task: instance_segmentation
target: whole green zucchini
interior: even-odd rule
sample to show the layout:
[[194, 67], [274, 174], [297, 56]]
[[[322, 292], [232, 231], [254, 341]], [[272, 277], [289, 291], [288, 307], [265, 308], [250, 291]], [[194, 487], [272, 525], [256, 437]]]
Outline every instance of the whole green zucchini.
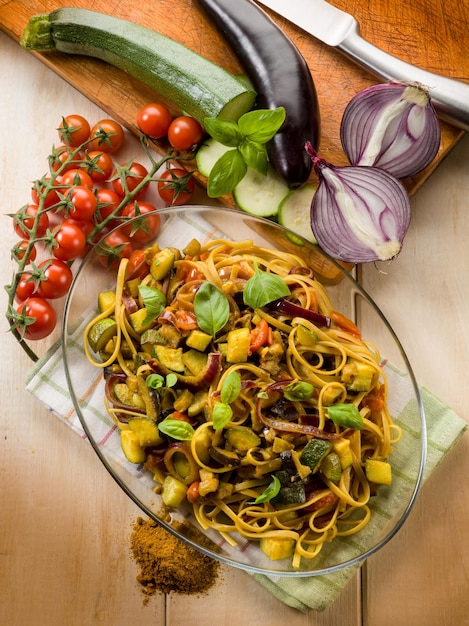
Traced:
[[219, 66], [172, 39], [152, 30], [122, 19], [96, 12], [78, 8], [60, 8], [48, 14], [40, 14], [32, 17], [25, 29], [20, 43], [25, 49], [43, 52], [53, 50], [73, 54], [85, 55], [101, 59], [121, 69], [152, 88], [178, 106], [181, 110], [195, 118], [203, 125], [204, 117], [218, 117], [235, 121], [243, 114], [251, 109], [255, 101], [256, 93], [240, 80]]

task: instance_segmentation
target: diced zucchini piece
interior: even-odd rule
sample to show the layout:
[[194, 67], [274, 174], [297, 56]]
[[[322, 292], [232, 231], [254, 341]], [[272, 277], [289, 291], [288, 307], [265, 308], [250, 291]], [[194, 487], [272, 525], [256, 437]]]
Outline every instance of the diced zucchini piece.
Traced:
[[227, 351], [226, 358], [228, 362], [233, 363], [246, 362], [248, 358], [250, 343], [250, 330], [246, 327], [231, 330], [228, 334], [227, 339]]
[[325, 477], [327, 479], [336, 484], [339, 483], [341, 477], [342, 471], [341, 462], [339, 457], [337, 453], [331, 452], [325, 457], [323, 459], [320, 465], [320, 470]]
[[233, 426], [225, 431], [225, 437], [228, 443], [239, 452], [243, 453], [247, 452], [251, 448], [260, 446], [261, 440], [257, 434], [250, 428], [246, 426]]
[[333, 450], [339, 457], [342, 469], [346, 469], [351, 466], [353, 462], [353, 458], [350, 441], [351, 440], [343, 438], [333, 441]]
[[349, 361], [343, 369], [342, 380], [348, 390], [355, 392], [366, 392], [370, 390], [377, 371], [370, 365], [354, 360]]
[[98, 294], [98, 308], [100, 313], [106, 311], [115, 304], [116, 296], [115, 291], [110, 290], [108, 291], [103, 291]]
[[210, 343], [212, 339], [211, 335], [202, 331], [198, 329], [193, 329], [189, 335], [186, 341], [187, 346], [188, 346], [199, 351], [204, 352]]
[[152, 258], [150, 268], [150, 272], [153, 278], [158, 281], [163, 279], [169, 272], [172, 268], [174, 264], [175, 260], [175, 254], [172, 249], [167, 247], [156, 253]]
[[277, 503], [288, 505], [293, 504], [303, 504], [306, 500], [305, 487], [303, 481], [297, 481], [281, 487], [277, 495], [274, 500]]
[[96, 353], [97, 353], [104, 349], [106, 345], [117, 333], [117, 325], [114, 319], [109, 317], [101, 318], [90, 328], [88, 335], [88, 343], [91, 349]]
[[282, 537], [284, 538], [263, 538], [260, 542], [260, 549], [272, 560], [279, 560], [292, 557], [294, 551], [295, 545], [294, 539]]
[[125, 456], [130, 463], [138, 464], [143, 463], [146, 459], [146, 455], [145, 451], [139, 442], [138, 436], [130, 429], [120, 430], [121, 446]]
[[206, 367], [208, 358], [208, 354], [199, 351], [195, 349], [188, 350], [190, 351], [183, 352], [182, 356], [182, 360], [184, 364], [192, 375], [198, 375]]
[[281, 437], [276, 436], [273, 441], [272, 447], [274, 453], [278, 453], [294, 449], [294, 444], [288, 441]]
[[147, 322], [145, 322], [147, 315], [147, 311], [146, 307], [142, 307], [129, 315], [129, 320], [132, 327], [135, 331], [137, 333], [140, 335], [150, 328], [154, 321], [155, 320], [151, 319]]
[[375, 459], [367, 459], [365, 465], [365, 473], [368, 480], [373, 483], [385, 485], [391, 485], [392, 481], [392, 471], [390, 463], [383, 461]]
[[171, 475], [167, 475], [164, 480], [161, 495], [164, 504], [169, 507], [178, 507], [184, 499], [186, 494], [187, 488], [183, 481], [178, 479]]
[[188, 389], [184, 389], [178, 396], [173, 403], [173, 407], [175, 411], [179, 411], [183, 412], [187, 410], [194, 400], [194, 394]]
[[313, 438], [305, 446], [300, 455], [300, 459], [301, 463], [310, 467], [313, 473], [317, 471], [323, 458], [331, 451], [332, 443], [326, 440]]
[[157, 424], [152, 420], [145, 417], [135, 418], [129, 419], [129, 428], [134, 432], [138, 439], [139, 444], [143, 448], [150, 446], [157, 446], [163, 443], [163, 440], [159, 433]]
[[125, 405], [142, 409], [145, 409], [145, 405], [144, 401], [139, 394], [135, 391], [131, 390], [125, 382], [117, 383], [113, 386], [113, 391], [117, 400]]
[[185, 365], [183, 361], [183, 353], [182, 348], [173, 348], [166, 346], [155, 345], [155, 355], [158, 361], [164, 366], [173, 371], [181, 373], [185, 372]]

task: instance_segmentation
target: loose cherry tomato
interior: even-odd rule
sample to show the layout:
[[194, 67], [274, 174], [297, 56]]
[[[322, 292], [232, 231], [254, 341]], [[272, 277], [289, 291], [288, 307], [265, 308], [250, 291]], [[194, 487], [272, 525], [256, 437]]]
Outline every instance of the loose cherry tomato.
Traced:
[[82, 115], [72, 114], [64, 117], [58, 130], [60, 139], [64, 142], [75, 148], [78, 147], [90, 138], [90, 124]]
[[63, 261], [59, 259], [48, 259], [39, 264], [38, 268], [44, 271], [45, 279], [39, 283], [37, 291], [38, 295], [47, 299], [55, 299], [63, 297], [67, 294], [73, 278], [72, 272], [69, 266]]
[[183, 115], [175, 118], [171, 123], [168, 129], [168, 140], [172, 147], [180, 151], [185, 151], [190, 149], [202, 141], [204, 134], [203, 128], [195, 118]]
[[190, 173], [181, 168], [170, 168], [161, 175], [158, 184], [158, 192], [163, 201], [168, 204], [177, 206], [185, 204], [189, 202], [193, 195], [195, 190], [195, 183]]
[[78, 224], [70, 220], [64, 220], [58, 227], [54, 234], [55, 241], [57, 242], [58, 246], [54, 246], [52, 250], [54, 257], [63, 261], [71, 261], [83, 255], [87, 243], [85, 234]]
[[21, 276], [16, 288], [15, 293], [15, 300], [18, 302], [24, 302], [28, 298], [34, 295], [35, 291], [35, 282], [30, 273], [25, 273], [21, 275]]
[[114, 166], [111, 156], [107, 153], [102, 151], [90, 151], [85, 155], [82, 166], [94, 182], [102, 182], [108, 180], [112, 174]]
[[129, 258], [129, 261], [126, 270], [126, 279], [131, 280], [135, 278], [142, 278], [148, 275], [149, 271], [149, 267], [145, 259], [145, 253], [143, 249], [138, 249], [133, 251]]
[[157, 139], [166, 136], [172, 120], [172, 115], [170, 111], [165, 105], [158, 103], [151, 103], [142, 107], [137, 114], [137, 125], [140, 130], [151, 138]]
[[[14, 218], [14, 228], [16, 235], [23, 239], [29, 240], [30, 236], [29, 230], [33, 228], [35, 219], [38, 212], [38, 206], [34, 204], [31, 204], [26, 207], [24, 207], [17, 212], [18, 219]], [[49, 218], [47, 213], [41, 212], [38, 222], [36, 234], [36, 238], [44, 237], [49, 226]]]
[[[137, 162], [131, 162], [133, 163], [123, 165], [127, 172], [125, 179], [128, 191], [133, 191], [142, 181], [148, 174], [148, 171], [145, 166]], [[120, 198], [124, 198], [126, 191], [124, 188], [123, 181], [119, 178], [112, 180], [112, 186], [114, 190]], [[137, 197], [142, 197], [148, 188], [148, 183], [138, 192]]]
[[[131, 202], [125, 206], [120, 214], [124, 218], [136, 218], [130, 225], [125, 224], [120, 228], [124, 234], [128, 236], [132, 243], [137, 243], [142, 244], [150, 242], [157, 234], [160, 228], [160, 217], [156, 214], [151, 212], [156, 211], [156, 207], [148, 202]], [[152, 213], [152, 215], [147, 214]]]
[[22, 240], [16, 244], [13, 249], [13, 257], [19, 261], [23, 260], [25, 255], [29, 249], [28, 255], [25, 263], [28, 264], [34, 262], [36, 258], [37, 254], [37, 250], [35, 245], [30, 246], [29, 240]]
[[97, 208], [97, 198], [92, 189], [82, 185], [78, 185], [71, 188], [69, 194], [69, 199], [72, 205], [69, 215], [74, 219], [86, 221], [91, 220]]
[[73, 169], [71, 169], [64, 173], [61, 179], [60, 184], [64, 186], [68, 186], [71, 187], [75, 185], [80, 185], [85, 186], [91, 189], [94, 187], [94, 183], [91, 177], [85, 170], [81, 168], [76, 167]]
[[99, 150], [108, 153], [114, 153], [121, 147], [124, 141], [124, 131], [121, 125], [116, 121], [108, 119], [105, 119], [100, 121], [91, 128], [90, 137], [95, 139], [89, 143], [88, 150]]
[[42, 339], [50, 335], [55, 328], [57, 320], [57, 315], [54, 309], [47, 300], [35, 296], [29, 298], [20, 304], [17, 310], [19, 314], [25, 314], [27, 317], [34, 318], [34, 322], [26, 326], [24, 334], [25, 339], [36, 340]]
[[97, 217], [100, 223], [101, 222], [108, 218], [118, 207], [122, 200], [117, 194], [114, 190], [106, 188], [102, 188], [97, 190], [97, 199], [98, 203], [97, 212]]

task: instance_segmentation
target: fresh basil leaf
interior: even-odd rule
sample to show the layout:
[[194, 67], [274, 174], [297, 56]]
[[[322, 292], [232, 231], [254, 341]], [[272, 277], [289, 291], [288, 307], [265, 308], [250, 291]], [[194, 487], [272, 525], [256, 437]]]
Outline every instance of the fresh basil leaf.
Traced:
[[265, 145], [249, 140], [244, 140], [239, 146], [240, 151], [246, 164], [265, 176], [267, 174], [268, 166], [268, 160], [267, 151]]
[[284, 122], [286, 117], [286, 111], [284, 107], [279, 107], [275, 109], [261, 109], [250, 111], [241, 116], [238, 121], [238, 127], [243, 135], [253, 141], [264, 144], [271, 140], [280, 128]]
[[280, 491], [281, 485], [280, 481], [276, 475], [272, 475], [272, 481], [260, 495], [256, 499], [253, 504], [260, 504], [271, 500], [278, 495], [279, 491]]
[[364, 426], [364, 421], [357, 407], [353, 404], [344, 403], [330, 406], [327, 410], [329, 418], [336, 424], [343, 427], [361, 430]]
[[159, 431], [168, 436], [174, 439], [183, 441], [187, 441], [191, 440], [194, 434], [194, 430], [191, 424], [187, 422], [170, 418], [166, 418], [166, 419], [159, 423], [158, 426]]
[[269, 303], [286, 296], [290, 294], [289, 287], [281, 277], [275, 274], [261, 271], [257, 267], [255, 272], [247, 282], [244, 289], [243, 295], [244, 303], [253, 308], [261, 308]]
[[284, 397], [291, 401], [301, 401], [310, 399], [313, 395], [314, 389], [313, 385], [310, 383], [302, 381], [296, 381], [291, 383], [284, 387], [283, 393]]
[[196, 317], [198, 326], [204, 331], [213, 336], [224, 327], [228, 320], [230, 311], [230, 307], [229, 302], [225, 294], [211, 282], [205, 281], [197, 291], [194, 300], [194, 310]]
[[167, 374], [165, 382], [166, 382], [166, 387], [169, 388], [174, 387], [178, 381], [178, 379], [177, 375], [173, 373], [168, 373], [170, 374]]
[[223, 402], [217, 402], [214, 407], [212, 413], [212, 420], [214, 429], [218, 430], [226, 426], [231, 420], [233, 413], [230, 405]]
[[222, 120], [218, 118], [211, 118], [209, 117], [204, 119], [204, 127], [206, 131], [213, 139], [226, 146], [233, 147], [237, 147], [243, 138], [243, 136], [236, 122], [227, 120]]
[[164, 379], [162, 375], [158, 374], [150, 374], [146, 379], [146, 386], [152, 389], [159, 389], [163, 387], [164, 385]]
[[166, 305], [166, 298], [161, 290], [145, 285], [139, 285], [138, 288], [143, 304], [146, 309], [146, 316], [142, 323], [143, 325], [147, 325], [160, 315]]
[[222, 403], [230, 404], [236, 400], [240, 393], [241, 389], [241, 377], [237, 371], [232, 371], [224, 380], [221, 389], [221, 395], [220, 395]]
[[233, 149], [226, 152], [217, 160], [209, 174], [207, 185], [207, 193], [209, 197], [216, 198], [229, 193], [235, 188], [245, 175], [247, 170], [247, 166], [239, 150]]

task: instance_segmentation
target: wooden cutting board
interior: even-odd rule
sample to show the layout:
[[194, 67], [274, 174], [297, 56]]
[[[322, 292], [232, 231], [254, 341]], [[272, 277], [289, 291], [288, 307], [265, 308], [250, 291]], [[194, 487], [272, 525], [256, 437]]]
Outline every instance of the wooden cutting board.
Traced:
[[[445, 0], [444, 4], [436, 0], [396, 0], [391, 3], [386, 0], [332, 0], [334, 5], [354, 15], [360, 24], [362, 35], [369, 41], [394, 55], [428, 70], [469, 82], [469, 60], [466, 47], [469, 24], [469, 1]], [[77, 6], [111, 14], [140, 24], [158, 31], [178, 41], [234, 73], [241, 73], [243, 69], [221, 36], [206, 17], [196, 0], [158, 0], [137, 2], [126, 0], [115, 3], [110, 0], [75, 0], [71, 2], [56, 0], [0, 0], [0, 28], [18, 42], [30, 17], [37, 13], [49, 12], [61, 6]], [[310, 67], [317, 90], [321, 115], [321, 133], [320, 156], [336, 165], [348, 164], [340, 145], [339, 132], [341, 117], [347, 103], [360, 90], [379, 81], [334, 49], [330, 48], [279, 18], [271, 14], [296, 44]], [[144, 104], [161, 98], [150, 89], [119, 70], [95, 59], [57, 53], [35, 54], [39, 59], [113, 117], [135, 132], [134, 122], [138, 109]], [[410, 194], [414, 193], [462, 136], [464, 132], [442, 122], [442, 138], [439, 152], [433, 163], [422, 173], [404, 181]], [[231, 198], [223, 198], [226, 205], [232, 204]]]

